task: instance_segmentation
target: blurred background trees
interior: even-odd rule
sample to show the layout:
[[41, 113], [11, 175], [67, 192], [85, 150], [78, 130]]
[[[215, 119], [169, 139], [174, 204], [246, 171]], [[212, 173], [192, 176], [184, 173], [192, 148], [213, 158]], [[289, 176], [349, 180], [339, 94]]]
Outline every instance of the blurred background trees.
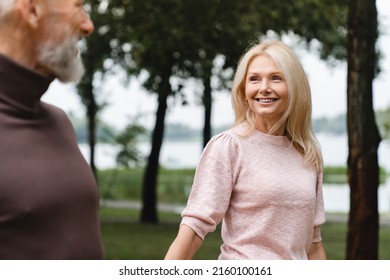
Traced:
[[[377, 18], [372, 8], [376, 1], [320, 0], [275, 1], [252, 0], [248, 1], [222, 0], [201, 0], [195, 1], [173, 0], [145, 1], [139, 0], [99, 0], [88, 3], [87, 7], [95, 24], [95, 33], [86, 39], [82, 55], [86, 68], [86, 74], [78, 89], [88, 116], [89, 143], [91, 147], [90, 163], [94, 171], [94, 151], [97, 115], [105, 103], [100, 97], [99, 89], [106, 75], [110, 75], [120, 72], [126, 72], [126, 77], [137, 77], [148, 92], [155, 95], [158, 102], [153, 130], [151, 134], [151, 151], [146, 160], [143, 183], [141, 222], [158, 223], [156, 187], [159, 167], [159, 158], [165, 130], [165, 117], [171, 103], [180, 102], [184, 106], [189, 102], [185, 91], [190, 80], [201, 85], [198, 101], [204, 108], [203, 146], [207, 143], [213, 133], [211, 126], [211, 118], [213, 95], [224, 89], [229, 90], [236, 65], [241, 55], [250, 44], [266, 37], [294, 36], [299, 39], [299, 47], [304, 46], [331, 63], [340, 60], [352, 61], [353, 56], [357, 59], [363, 52], [352, 54], [352, 32], [354, 36], [361, 25], [367, 23], [359, 18], [366, 16], [363, 12], [365, 5], [370, 5], [371, 24]], [[370, 31], [366, 31], [357, 42], [368, 42], [366, 47], [372, 52], [373, 45], [375, 49], [376, 36], [368, 37]], [[363, 95], [370, 99], [369, 85], [373, 78], [371, 71], [367, 81], [367, 87], [356, 92], [350, 100]], [[354, 115], [358, 111], [362, 117], [374, 121], [371, 110], [361, 108], [349, 109]], [[369, 185], [363, 184], [358, 192], [375, 189], [376, 181]], [[349, 114], [348, 121], [348, 129], [353, 129], [357, 121]], [[358, 178], [355, 170], [351, 164], [350, 178]], [[376, 211], [374, 205], [367, 204], [371, 211]], [[364, 140], [366, 135], [362, 134], [357, 137]], [[352, 204], [361, 202], [351, 199]], [[375, 68], [376, 59], [371, 58]], [[385, 120], [384, 131], [388, 126]], [[368, 255], [359, 255], [362, 259]], [[374, 171], [370, 176], [376, 176]], [[375, 154], [374, 148], [370, 151]], [[359, 242], [351, 247], [358, 246]], [[372, 107], [372, 102], [367, 105]]]
[[[104, 25], [105, 37], [111, 36], [116, 53], [123, 56], [122, 67], [131, 75], [147, 74], [142, 84], [148, 91], [157, 95], [158, 105], [152, 137], [152, 147], [145, 168], [141, 222], [157, 222], [156, 197], [156, 183], [158, 172], [158, 163], [164, 132], [164, 122], [168, 105], [168, 98], [176, 96], [186, 103], [183, 91], [186, 81], [191, 78], [200, 81], [204, 90], [200, 94], [200, 99], [205, 107], [205, 123], [203, 132], [204, 146], [211, 137], [210, 119], [212, 104], [212, 90], [228, 87], [235, 67], [241, 55], [251, 42], [257, 41], [270, 30], [277, 36], [290, 33], [298, 34], [308, 46], [313, 41], [320, 42], [320, 53], [323, 58], [338, 58], [345, 54], [345, 44], [340, 46], [334, 42], [345, 43], [346, 1], [327, 1], [326, 5], [320, 1], [303, 0], [286, 3], [274, 2], [266, 4], [262, 1], [204, 0], [197, 1], [165, 0], [155, 2], [135, 0], [116, 0], [112, 1], [101, 1], [99, 10], [112, 15], [113, 22]], [[219, 64], [215, 66], [217, 59]]]

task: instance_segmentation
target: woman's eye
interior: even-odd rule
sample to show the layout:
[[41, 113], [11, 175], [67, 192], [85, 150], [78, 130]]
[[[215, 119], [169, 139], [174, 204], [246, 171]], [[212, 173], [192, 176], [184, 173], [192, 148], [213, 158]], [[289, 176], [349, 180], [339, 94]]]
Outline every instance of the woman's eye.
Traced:
[[281, 81], [284, 79], [280, 76], [273, 76], [273, 80]]
[[260, 79], [256, 76], [250, 76], [248, 80], [251, 81], [257, 81]]

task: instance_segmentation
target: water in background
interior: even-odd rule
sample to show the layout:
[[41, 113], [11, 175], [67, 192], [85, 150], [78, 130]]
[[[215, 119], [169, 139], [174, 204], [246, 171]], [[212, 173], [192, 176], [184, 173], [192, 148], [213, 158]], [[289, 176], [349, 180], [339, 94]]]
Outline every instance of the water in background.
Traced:
[[[160, 162], [164, 167], [171, 168], [194, 168], [197, 164], [202, 150], [201, 141], [168, 141], [163, 144], [160, 156]], [[321, 145], [325, 166], [337, 166], [346, 165], [348, 153], [348, 144], [346, 135], [339, 136], [324, 134], [316, 135]], [[332, 186], [324, 184], [323, 188], [324, 192], [325, 208], [327, 212], [349, 212], [349, 189], [348, 185]], [[116, 166], [115, 157], [118, 149], [115, 146], [108, 144], [98, 144], [96, 148], [96, 166], [102, 169]], [[380, 187], [379, 192], [379, 208], [380, 212], [390, 212], [390, 179], [388, 179], [385, 185]], [[380, 165], [390, 172], [390, 141], [386, 140], [381, 142], [378, 152], [379, 160]], [[150, 143], [140, 143], [139, 149], [144, 155], [148, 155], [150, 150]], [[80, 149], [88, 161], [89, 155], [89, 149], [87, 144], [80, 144]]]

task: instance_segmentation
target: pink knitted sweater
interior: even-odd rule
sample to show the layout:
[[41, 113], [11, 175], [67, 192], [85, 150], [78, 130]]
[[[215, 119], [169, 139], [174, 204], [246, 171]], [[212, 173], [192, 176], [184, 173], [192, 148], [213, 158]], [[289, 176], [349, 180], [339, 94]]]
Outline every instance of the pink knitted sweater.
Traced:
[[223, 220], [221, 233], [223, 242], [219, 259], [306, 259], [311, 243], [321, 241], [320, 226], [325, 220], [322, 190], [322, 173], [317, 174], [314, 168], [305, 163], [302, 156], [291, 144], [287, 137], [281, 136], [274, 136], [257, 131], [246, 137], [242, 137], [243, 127], [239, 126], [213, 137], [202, 153], [187, 206], [182, 213], [182, 223], [190, 227], [203, 239], [210, 232], [214, 231], [219, 223]]

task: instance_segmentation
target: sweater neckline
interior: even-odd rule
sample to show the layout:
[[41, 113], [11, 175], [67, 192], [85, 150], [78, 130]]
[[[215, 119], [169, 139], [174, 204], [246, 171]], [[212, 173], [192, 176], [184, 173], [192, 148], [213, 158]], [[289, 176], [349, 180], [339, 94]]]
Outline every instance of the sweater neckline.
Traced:
[[48, 89], [54, 78], [45, 76], [44, 76], [20, 64], [1, 54], [0, 55], [0, 100], [6, 103], [18, 111], [28, 113], [34, 113], [38, 110], [41, 97]]
[[256, 129], [252, 130], [250, 134], [246, 133], [248, 132], [248, 125], [244, 123], [242, 123], [235, 128], [238, 135], [250, 137], [253, 141], [260, 143], [266, 143], [274, 146], [281, 147], [287, 147], [291, 146], [291, 142], [287, 136], [272, 135], [272, 134], [265, 133]]
[[275, 135], [269, 134], [255, 129], [253, 133], [253, 136], [260, 141], [270, 144], [274, 146], [285, 147], [287, 147], [291, 145], [291, 141], [289, 140], [287, 136]]

